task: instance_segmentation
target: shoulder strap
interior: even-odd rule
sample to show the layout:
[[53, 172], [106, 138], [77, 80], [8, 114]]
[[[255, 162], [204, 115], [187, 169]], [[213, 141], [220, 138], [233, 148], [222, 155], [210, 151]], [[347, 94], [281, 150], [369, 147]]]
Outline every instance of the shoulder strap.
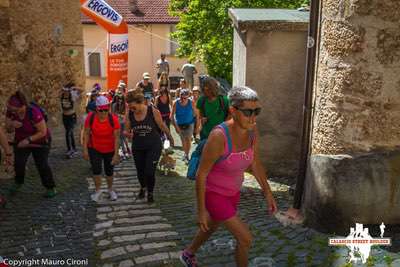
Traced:
[[201, 103], [200, 103], [202, 115], [205, 117], [206, 116], [205, 111], [205, 106], [206, 98], [204, 95], [201, 99]]
[[108, 119], [110, 124], [113, 129], [115, 128], [115, 126], [113, 116], [111, 113], [108, 113]]
[[227, 136], [228, 148], [228, 156], [232, 151], [232, 145], [231, 136], [230, 136], [228, 127], [225, 122], [224, 122], [220, 124], [223, 129], [225, 132], [226, 138]]
[[92, 112], [90, 117], [89, 120], [89, 126], [91, 129], [94, 122], [95, 117], [95, 113], [93, 112]]

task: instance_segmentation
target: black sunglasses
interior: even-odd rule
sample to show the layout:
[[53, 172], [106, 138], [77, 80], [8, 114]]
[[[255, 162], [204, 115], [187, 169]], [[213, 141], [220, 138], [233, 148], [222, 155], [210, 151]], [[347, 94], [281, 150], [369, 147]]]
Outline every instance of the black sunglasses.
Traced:
[[96, 111], [99, 111], [97, 112], [105, 113], [109, 111], [108, 109], [101, 109]]
[[242, 112], [246, 117], [250, 117], [254, 114], [256, 116], [258, 116], [260, 114], [261, 110], [261, 108], [251, 109], [242, 109], [234, 106], [234, 108]]

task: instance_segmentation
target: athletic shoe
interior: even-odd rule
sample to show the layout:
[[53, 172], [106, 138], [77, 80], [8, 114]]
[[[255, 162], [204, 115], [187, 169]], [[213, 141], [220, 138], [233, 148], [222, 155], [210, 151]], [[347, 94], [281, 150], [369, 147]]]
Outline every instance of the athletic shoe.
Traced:
[[91, 195], [91, 199], [96, 202], [98, 202], [99, 199], [102, 193], [102, 191], [97, 191]]
[[8, 189], [10, 190], [8, 190], [10, 194], [14, 194], [18, 192], [19, 192], [22, 187], [22, 184], [14, 184]]
[[154, 201], [153, 193], [148, 193], [147, 198], [147, 202], [149, 203], [153, 203]]
[[141, 188], [137, 197], [139, 199], [143, 199], [145, 196], [145, 189], [143, 188]]
[[44, 197], [48, 198], [52, 198], [56, 196], [57, 192], [55, 188], [50, 188], [52, 189], [47, 189], [46, 193], [45, 193]]
[[183, 251], [180, 257], [180, 260], [185, 267], [195, 267], [199, 266], [197, 264], [195, 255], [194, 255], [190, 253], [186, 250], [183, 250]]
[[118, 197], [115, 191], [109, 191], [109, 194], [110, 200], [114, 201], [117, 200]]

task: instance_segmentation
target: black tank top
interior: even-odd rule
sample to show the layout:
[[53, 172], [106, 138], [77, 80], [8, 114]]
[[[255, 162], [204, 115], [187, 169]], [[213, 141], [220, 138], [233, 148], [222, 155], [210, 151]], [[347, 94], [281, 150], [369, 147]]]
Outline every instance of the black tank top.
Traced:
[[141, 121], [136, 120], [132, 111], [129, 111], [129, 116], [131, 127], [133, 131], [134, 136], [132, 142], [132, 148], [138, 150], [152, 149], [155, 146], [161, 146], [161, 139], [160, 130], [154, 118], [153, 113], [152, 106], [148, 106], [146, 117]]
[[157, 108], [160, 112], [162, 117], [168, 117], [170, 114], [171, 113], [170, 109], [169, 100], [165, 105], [160, 99], [160, 98], [158, 99]]

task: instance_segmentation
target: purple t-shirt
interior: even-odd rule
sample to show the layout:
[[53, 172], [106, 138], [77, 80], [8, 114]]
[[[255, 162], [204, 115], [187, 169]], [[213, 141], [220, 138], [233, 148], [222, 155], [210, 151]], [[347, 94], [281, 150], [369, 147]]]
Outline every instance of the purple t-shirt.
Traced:
[[[30, 107], [32, 110], [32, 121], [30, 121], [28, 113], [28, 108], [23, 119], [21, 119], [16, 115], [8, 111], [6, 115], [9, 119], [20, 122], [22, 123], [22, 127], [18, 128], [15, 128], [15, 136], [14, 141], [17, 143], [35, 134], [37, 131], [33, 124], [36, 124], [44, 120], [43, 116], [41, 112], [38, 108], [34, 107]], [[46, 136], [40, 139], [33, 142], [31, 143], [37, 144], [41, 144], [46, 143], [50, 136], [50, 133], [48, 127]]]

